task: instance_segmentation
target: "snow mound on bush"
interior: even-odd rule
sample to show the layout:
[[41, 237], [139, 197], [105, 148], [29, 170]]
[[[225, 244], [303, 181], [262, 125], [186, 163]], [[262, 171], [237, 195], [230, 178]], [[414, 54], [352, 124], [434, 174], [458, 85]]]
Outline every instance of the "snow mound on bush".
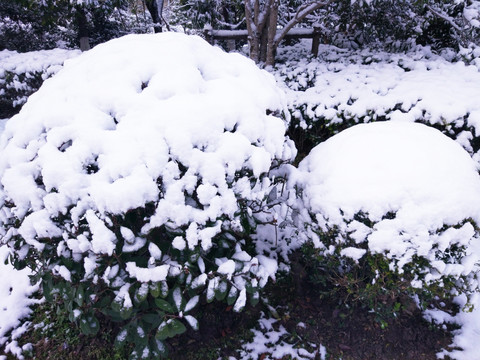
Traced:
[[[278, 118], [265, 115], [265, 109], [282, 110], [284, 106], [282, 93], [277, 90], [273, 78], [240, 55], [228, 54], [210, 46], [200, 38], [171, 33], [160, 35], [131, 35], [99, 46], [70, 62], [53, 79], [46, 81], [40, 91], [31, 97], [21, 113], [9, 121], [1, 139], [0, 173], [4, 200], [15, 204], [11, 215], [25, 219], [19, 231], [24, 238], [42, 248], [35, 239], [61, 236], [62, 232], [50, 219], [70, 212], [75, 225], [85, 213], [94, 233], [92, 245], [97, 252], [111, 254], [115, 240], [95, 220], [93, 214], [122, 213], [161, 198], [150, 226], [170, 222], [176, 225], [214, 221], [221, 214], [233, 215], [237, 208], [234, 193], [227, 185], [244, 166], [257, 176], [268, 171], [274, 158], [291, 158], [293, 149], [284, 146], [285, 123]], [[188, 205], [185, 195], [198, 187], [198, 200], [205, 208], [200, 210]], [[249, 184], [239, 181], [235, 190], [247, 197], [256, 197]], [[208, 234], [197, 234], [188, 240], [193, 243], [202, 240], [205, 248], [209, 247]], [[188, 167], [187, 174], [181, 178], [178, 164]]]
[[[335, 227], [343, 234], [347, 234], [358, 244], [368, 240], [368, 247], [372, 252], [385, 253], [398, 260], [399, 269], [415, 255], [422, 256], [431, 261], [438, 260], [435, 255], [436, 251], [443, 251], [453, 244], [467, 247], [475, 234], [474, 227], [465, 219], [473, 219], [477, 224], [480, 219], [480, 179], [474, 162], [461, 146], [436, 130], [421, 124], [405, 122], [378, 122], [358, 125], [343, 131], [313, 149], [298, 167], [302, 175], [303, 199], [306, 207], [315, 218], [320, 229], [326, 231]], [[434, 265], [441, 272], [467, 274], [472, 271], [477, 255], [466, 258], [461, 267], [454, 268], [438, 261]], [[345, 248], [341, 255], [357, 259], [363, 255], [354, 248]], [[357, 216], [362, 213], [374, 226], [367, 226]]]

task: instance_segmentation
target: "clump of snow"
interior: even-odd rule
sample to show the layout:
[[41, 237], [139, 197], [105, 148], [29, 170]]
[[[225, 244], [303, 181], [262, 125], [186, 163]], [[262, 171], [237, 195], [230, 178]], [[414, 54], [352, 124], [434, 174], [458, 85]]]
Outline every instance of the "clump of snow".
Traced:
[[[31, 297], [38, 289], [38, 285], [32, 285], [29, 277], [31, 273], [30, 269], [15, 270], [9, 262], [6, 263], [10, 253], [8, 247], [4, 246], [0, 246], [0, 272], [1, 276], [0, 287], [0, 346], [4, 345], [11, 338], [8, 333], [16, 328], [21, 328], [22, 320], [31, 314], [30, 306], [39, 302]], [[17, 331], [18, 338], [22, 332]], [[9, 347], [13, 349], [14, 345]]]
[[[456, 297], [454, 301], [462, 310], [465, 306], [467, 311], [462, 311], [454, 315], [439, 308], [426, 310], [424, 314], [427, 320], [432, 321], [438, 324], [454, 324], [458, 326], [458, 330], [453, 331], [453, 341], [449, 350], [445, 349], [436, 355], [442, 360], [447, 356], [452, 359], [459, 360], [476, 360], [478, 357], [478, 338], [480, 334], [480, 292], [476, 291], [469, 300], [464, 293]], [[474, 252], [480, 253], [480, 243], [473, 244]]]
[[[303, 212], [307, 223], [312, 222], [308, 237], [313, 240], [316, 246], [330, 252], [315, 233], [319, 232], [326, 233], [334, 228], [337, 233], [336, 242], [343, 245], [342, 255], [357, 260], [366, 253], [362, 244], [368, 244], [368, 252], [384, 254], [392, 261], [392, 266], [401, 273], [404, 265], [413, 261], [417, 255], [427, 259], [432, 266], [425, 282], [435, 281], [446, 275], [455, 277], [472, 276], [478, 272], [479, 253], [472, 250], [472, 244], [478, 241], [478, 233], [468, 219], [480, 223], [480, 180], [475, 163], [461, 146], [435, 129], [421, 124], [406, 122], [378, 122], [357, 125], [342, 132], [314, 148], [299, 166], [298, 184], [302, 190], [302, 197], [305, 208]], [[445, 251], [455, 246], [466, 248], [464, 257], [458, 261], [445, 255]]]
[[[299, 346], [294, 344], [289, 343], [287, 339], [292, 336], [282, 324], [277, 324], [278, 320], [273, 318], [267, 318], [263, 312], [258, 324], [258, 329], [251, 330], [254, 336], [252, 341], [243, 344], [239, 354], [239, 359], [243, 360], [258, 359], [281, 359], [287, 357], [294, 359], [317, 359], [326, 360], [326, 350], [324, 346], [310, 343], [311, 344], [303, 344]], [[305, 349], [305, 345], [308, 345], [309, 350]]]

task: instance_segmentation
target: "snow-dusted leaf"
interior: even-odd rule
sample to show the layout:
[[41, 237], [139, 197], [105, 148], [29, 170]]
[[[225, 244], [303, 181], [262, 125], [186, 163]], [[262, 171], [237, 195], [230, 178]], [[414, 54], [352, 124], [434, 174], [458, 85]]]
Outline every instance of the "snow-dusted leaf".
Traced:
[[224, 281], [220, 281], [215, 291], [215, 296], [216, 300], [221, 301], [227, 296], [228, 290], [228, 285], [227, 281], [223, 280]]
[[238, 296], [238, 290], [235, 286], [231, 286], [230, 290], [227, 297], [227, 304], [229, 305], [233, 305], [235, 302]]
[[199, 276], [192, 280], [191, 285], [190, 285], [192, 290], [195, 290], [200, 287], [205, 285], [208, 277], [207, 274], [203, 273], [199, 275]]
[[258, 290], [255, 290], [254, 292], [250, 294], [250, 302], [252, 306], [256, 306], [259, 302], [260, 298], [260, 295]]
[[199, 298], [198, 294], [197, 296], [192, 297], [187, 303], [185, 307], [184, 312], [187, 312], [191, 310], [198, 304], [200, 296]]
[[199, 324], [197, 319], [190, 315], [186, 315], [184, 318], [192, 328], [193, 329], [197, 331], [198, 331], [199, 327]]
[[165, 358], [168, 354], [168, 350], [164, 343], [160, 340], [156, 338], [152, 338], [151, 340], [150, 338], [150, 347], [152, 350], [152, 355], [156, 358]]
[[178, 312], [182, 311], [183, 305], [185, 302], [185, 301], [182, 295], [182, 291], [181, 291], [180, 287], [176, 287], [173, 291], [172, 293], [172, 297], [176, 308]]
[[126, 327], [123, 328], [123, 329], [119, 331], [119, 332], [115, 338], [115, 340], [114, 344], [115, 348], [121, 348], [126, 344], [128, 333], [128, 331]]
[[218, 284], [218, 278], [215, 277], [215, 278], [210, 279], [208, 284], [206, 298], [207, 298], [207, 302], [211, 302], [214, 300], [215, 296], [215, 290]]
[[235, 312], [239, 312], [243, 310], [246, 304], [246, 289], [242, 289], [240, 292], [240, 293], [234, 306], [233, 309]]
[[159, 325], [159, 326], [156, 333], [155, 338], [160, 341], [162, 341], [170, 337], [170, 331], [168, 325], [168, 320], [163, 322]]
[[135, 293], [134, 300], [135, 300], [137, 304], [139, 304], [144, 301], [145, 301], [148, 295], [149, 289], [149, 285], [146, 283], [142, 283]]

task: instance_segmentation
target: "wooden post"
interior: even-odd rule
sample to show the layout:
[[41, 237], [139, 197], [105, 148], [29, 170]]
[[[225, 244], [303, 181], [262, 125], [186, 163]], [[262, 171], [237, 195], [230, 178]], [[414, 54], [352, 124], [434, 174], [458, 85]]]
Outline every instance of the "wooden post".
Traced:
[[88, 51], [90, 49], [89, 38], [87, 37], [81, 37], [80, 40], [80, 49], [83, 53], [83, 51]]
[[312, 47], [311, 52], [316, 58], [318, 55], [319, 46], [321, 33], [321, 28], [319, 24], [314, 24], [313, 26], [313, 30]]
[[233, 39], [230, 39], [226, 40], [227, 51], [230, 52], [235, 51], [236, 49], [236, 41]]
[[214, 40], [212, 27], [209, 24], [205, 25], [205, 26], [203, 30], [204, 31], [204, 35], [205, 39], [209, 44], [214, 45]]

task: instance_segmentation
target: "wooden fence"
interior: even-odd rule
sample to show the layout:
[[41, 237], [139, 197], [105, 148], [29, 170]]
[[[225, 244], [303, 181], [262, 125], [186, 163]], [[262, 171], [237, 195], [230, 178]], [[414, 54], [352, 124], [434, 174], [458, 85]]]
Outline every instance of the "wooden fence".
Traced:
[[[285, 35], [284, 40], [298, 39], [307, 38], [312, 38], [312, 43], [311, 52], [314, 56], [318, 56], [318, 50], [320, 42], [320, 39], [322, 35], [320, 27], [315, 26], [312, 28], [293, 28]], [[204, 34], [205, 38], [210, 44], [214, 45], [217, 40], [222, 40], [233, 41], [242, 40], [246, 41], [248, 38], [248, 30], [216, 30], [209, 28], [204, 28]], [[277, 35], [281, 32], [277, 31]], [[233, 50], [232, 48], [227, 50]], [[232, 46], [233, 48], [236, 46]]]

